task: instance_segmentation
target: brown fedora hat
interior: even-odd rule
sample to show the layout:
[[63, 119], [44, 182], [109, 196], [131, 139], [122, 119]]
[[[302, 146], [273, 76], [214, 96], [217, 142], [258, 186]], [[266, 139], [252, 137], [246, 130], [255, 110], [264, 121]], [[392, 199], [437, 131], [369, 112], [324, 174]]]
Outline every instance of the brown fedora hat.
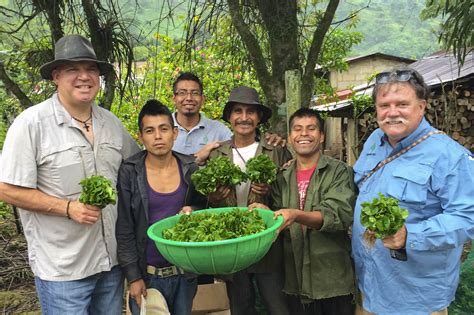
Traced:
[[233, 89], [230, 94], [229, 99], [224, 107], [222, 119], [228, 123], [230, 115], [233, 105], [237, 103], [241, 104], [250, 105], [256, 105], [261, 114], [261, 118], [259, 124], [267, 122], [272, 115], [272, 110], [266, 106], [261, 103], [258, 93], [255, 89], [245, 86], [241, 86]]
[[102, 61], [97, 60], [97, 58], [90, 41], [79, 35], [69, 35], [63, 37], [56, 42], [55, 47], [55, 58], [53, 61], [46, 63], [40, 67], [40, 73], [43, 79], [52, 80], [52, 71], [60, 65], [69, 62], [92, 61], [97, 63], [101, 76], [113, 70], [112, 64]]

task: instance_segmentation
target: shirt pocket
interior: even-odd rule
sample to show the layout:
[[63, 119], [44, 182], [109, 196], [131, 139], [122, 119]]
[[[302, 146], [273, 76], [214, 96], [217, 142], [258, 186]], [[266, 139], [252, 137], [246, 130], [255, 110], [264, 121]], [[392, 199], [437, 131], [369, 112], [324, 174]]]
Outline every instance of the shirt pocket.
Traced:
[[119, 168], [121, 164], [123, 159], [122, 148], [122, 143], [113, 139], [108, 141], [102, 142], [98, 145], [98, 152], [97, 169], [98, 173], [107, 177], [113, 181], [113, 185], [116, 186], [116, 180]]
[[51, 189], [58, 192], [58, 194], [71, 197], [80, 193], [81, 191], [80, 181], [85, 178], [86, 174], [84, 167], [82, 155], [83, 146], [76, 143], [65, 143], [63, 145], [49, 148], [47, 154], [44, 156], [42, 165], [38, 171], [39, 183], [41, 182], [43, 186], [48, 186], [47, 190]]
[[423, 207], [426, 203], [428, 192], [429, 180], [432, 174], [433, 169], [430, 166], [422, 164], [418, 164], [414, 165], [406, 166], [401, 165], [393, 171], [393, 178], [389, 181], [386, 194], [399, 200], [401, 205], [408, 204], [413, 207], [419, 208]]

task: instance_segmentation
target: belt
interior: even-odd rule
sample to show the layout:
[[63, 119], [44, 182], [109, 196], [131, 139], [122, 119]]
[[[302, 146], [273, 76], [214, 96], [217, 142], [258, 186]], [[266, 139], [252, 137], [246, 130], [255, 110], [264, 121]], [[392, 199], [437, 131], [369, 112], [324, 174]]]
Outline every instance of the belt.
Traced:
[[147, 273], [150, 274], [163, 278], [170, 277], [176, 275], [184, 274], [184, 270], [178, 267], [173, 265], [168, 267], [158, 268], [155, 267], [150, 265], [147, 265]]

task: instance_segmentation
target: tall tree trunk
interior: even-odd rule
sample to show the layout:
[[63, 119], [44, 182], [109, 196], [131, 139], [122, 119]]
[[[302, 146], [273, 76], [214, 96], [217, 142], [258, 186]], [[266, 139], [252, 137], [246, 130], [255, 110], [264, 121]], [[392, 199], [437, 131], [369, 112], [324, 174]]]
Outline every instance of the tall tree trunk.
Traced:
[[19, 101], [22, 108], [25, 109], [33, 105], [32, 101], [29, 98], [21, 89], [16, 82], [13, 81], [8, 74], [5, 69], [3, 61], [0, 61], [0, 81], [2, 81], [6, 90], [14, 95]]

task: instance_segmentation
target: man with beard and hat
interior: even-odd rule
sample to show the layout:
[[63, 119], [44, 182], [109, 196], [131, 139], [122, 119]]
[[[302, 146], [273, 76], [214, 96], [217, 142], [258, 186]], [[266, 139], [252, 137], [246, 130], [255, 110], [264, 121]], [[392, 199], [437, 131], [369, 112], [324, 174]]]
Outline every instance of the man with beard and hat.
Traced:
[[[233, 89], [223, 111], [223, 120], [230, 123], [233, 130], [233, 136], [231, 140], [221, 143], [219, 147], [211, 152], [210, 158], [217, 156], [226, 156], [244, 171], [246, 163], [249, 159], [261, 154], [267, 154], [278, 167], [291, 159], [291, 154], [285, 147], [269, 145], [265, 140], [261, 141], [258, 125], [267, 122], [272, 114], [271, 109], [263, 105], [256, 90], [245, 86], [241, 86]], [[253, 286], [254, 277], [263, 303], [269, 314], [289, 314], [285, 296], [282, 292], [283, 284], [283, 265], [281, 239], [277, 238], [268, 254], [258, 263], [242, 271], [233, 274], [226, 283], [232, 314], [243, 314], [247, 315], [256, 314], [255, 303], [255, 294]], [[258, 199], [264, 203], [268, 199], [269, 189], [268, 184], [246, 182], [234, 187], [218, 187], [217, 191], [209, 195], [209, 203], [213, 206], [240, 206], [245, 207], [250, 203]]]
[[0, 183], [0, 199], [18, 207], [28, 244], [29, 261], [35, 277], [36, 288], [43, 314], [122, 314], [123, 276], [117, 260], [117, 246], [115, 236], [115, 226], [117, 215], [116, 205], [109, 205], [102, 209], [77, 201], [81, 192], [80, 181], [92, 175], [101, 175], [110, 179], [115, 187], [120, 163], [140, 149], [116, 116], [95, 104], [95, 99], [99, 90], [100, 76], [113, 71], [113, 65], [98, 60], [90, 42], [80, 35], [69, 35], [58, 40], [55, 45], [55, 60], [40, 67], [41, 77], [53, 81], [57, 87], [56, 93], [49, 99], [22, 112], [9, 128], [3, 149]]

